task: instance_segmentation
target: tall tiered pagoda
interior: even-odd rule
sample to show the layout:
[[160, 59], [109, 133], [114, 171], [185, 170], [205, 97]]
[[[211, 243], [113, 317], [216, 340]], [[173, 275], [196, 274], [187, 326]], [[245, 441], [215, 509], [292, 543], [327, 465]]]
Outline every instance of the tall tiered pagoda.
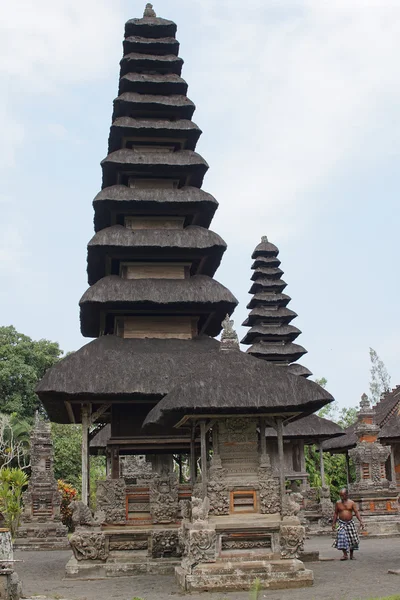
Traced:
[[[120, 68], [119, 93], [115, 101], [107, 155], [101, 164], [103, 175], [102, 190], [93, 201], [95, 234], [88, 244], [88, 281], [90, 286], [79, 301], [82, 335], [97, 339], [62, 361], [47, 373], [37, 390], [51, 419], [60, 422], [82, 422], [86, 433], [92, 424], [112, 422], [109, 446], [112, 451], [114, 475], [118, 476], [118, 454], [163, 451], [174, 452], [188, 450], [189, 441], [168, 431], [162, 436], [141, 433], [141, 424], [153, 404], [170, 390], [176, 379], [188, 372], [219, 345], [212, 338], [220, 333], [222, 320], [235, 309], [237, 301], [231, 292], [213, 278], [227, 245], [209, 226], [218, 205], [215, 199], [200, 188], [209, 165], [195, 150], [201, 131], [191, 118], [196, 107], [187, 96], [187, 84], [181, 77], [183, 61], [178, 55], [179, 47], [175, 23], [157, 17], [149, 4], [142, 19], [131, 19], [126, 24]], [[85, 471], [88, 440], [84, 440], [83, 459]], [[82, 498], [87, 499], [87, 489], [84, 482]]]
[[281, 278], [283, 272], [280, 267], [281, 262], [278, 258], [279, 250], [273, 243], [269, 242], [267, 237], [263, 236], [260, 243], [256, 247], [252, 255], [253, 262], [252, 267], [253, 273], [251, 278], [253, 282], [249, 292], [253, 296], [247, 307], [250, 311], [248, 318], [243, 322], [243, 326], [251, 327], [240, 343], [251, 346], [247, 352], [266, 361], [282, 365], [290, 365], [290, 372], [307, 378], [311, 374], [310, 370], [295, 362], [308, 351], [294, 342], [301, 332], [298, 328], [289, 323], [298, 315], [292, 310], [286, 307], [292, 299], [282, 291], [288, 286]]

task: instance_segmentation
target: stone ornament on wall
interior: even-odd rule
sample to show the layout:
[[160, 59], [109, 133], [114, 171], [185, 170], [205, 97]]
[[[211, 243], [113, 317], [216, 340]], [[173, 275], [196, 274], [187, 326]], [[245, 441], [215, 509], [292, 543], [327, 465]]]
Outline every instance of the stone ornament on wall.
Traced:
[[89, 507], [82, 501], [74, 500], [69, 504], [69, 508], [72, 512], [72, 522], [75, 528], [92, 527], [96, 524], [91, 511]]
[[99, 481], [97, 483], [97, 491], [96, 496], [97, 504], [97, 508], [102, 518], [102, 522], [110, 524], [125, 524], [126, 520], [126, 486], [125, 481], [122, 477], [121, 479], [110, 479]]
[[271, 476], [271, 469], [260, 467], [259, 470], [259, 488], [260, 510], [261, 514], [271, 514], [280, 513], [281, 509], [281, 505], [279, 489], [279, 478]]
[[159, 523], [164, 524], [176, 522], [178, 518], [179, 507], [178, 494], [178, 488], [176, 476], [163, 469], [162, 473], [155, 475], [150, 484], [150, 510], [153, 523]]
[[280, 525], [280, 532], [281, 556], [284, 559], [291, 559], [298, 558], [300, 552], [304, 550], [305, 528], [302, 526], [298, 525]]
[[177, 530], [162, 530], [158, 531], [153, 531], [151, 535], [151, 554], [152, 558], [176, 558], [182, 556], [182, 551], [179, 534]]
[[179, 533], [180, 537], [180, 544], [183, 549], [183, 553], [182, 566], [189, 571], [198, 563], [211, 563], [216, 561], [216, 544], [217, 538], [215, 529], [190, 529], [186, 527], [181, 528]]
[[83, 531], [84, 530], [75, 532], [71, 537], [69, 541], [75, 558], [79, 561], [86, 560], [100, 560], [105, 561], [108, 557], [108, 550], [106, 542], [106, 537], [103, 532]]

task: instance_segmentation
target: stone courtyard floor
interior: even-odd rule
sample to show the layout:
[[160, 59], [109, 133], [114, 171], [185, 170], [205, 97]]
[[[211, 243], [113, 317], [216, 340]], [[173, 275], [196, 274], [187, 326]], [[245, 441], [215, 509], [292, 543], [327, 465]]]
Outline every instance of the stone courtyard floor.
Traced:
[[[357, 600], [364, 600], [398, 594], [400, 599], [400, 576], [388, 574], [388, 569], [400, 569], [400, 538], [376, 539], [363, 539], [361, 548], [356, 561], [339, 562], [340, 553], [331, 547], [332, 541], [330, 537], [320, 537], [307, 540], [306, 550], [319, 550], [321, 558], [336, 559], [305, 564], [314, 571], [314, 586], [310, 588], [274, 591], [262, 590], [259, 594], [259, 600]], [[63, 580], [65, 564], [71, 554], [67, 551], [15, 552], [15, 558], [25, 562], [16, 564], [16, 569], [22, 581], [24, 597], [41, 596], [54, 600], [66, 599], [71, 600], [133, 600], [137, 598], [144, 600], [176, 600], [185, 596], [176, 585], [173, 576], [143, 576], [132, 578], [127, 577], [93, 581]], [[250, 596], [249, 592], [223, 593], [207, 593], [187, 595], [191, 600], [249, 600]]]

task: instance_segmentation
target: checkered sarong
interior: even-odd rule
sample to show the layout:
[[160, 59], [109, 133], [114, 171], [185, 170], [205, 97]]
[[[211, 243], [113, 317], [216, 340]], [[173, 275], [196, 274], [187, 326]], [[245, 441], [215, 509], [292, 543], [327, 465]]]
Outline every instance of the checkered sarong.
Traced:
[[348, 552], [351, 550], [358, 550], [359, 546], [359, 536], [357, 531], [356, 526], [353, 520], [345, 521], [338, 519], [338, 528], [336, 534], [336, 538], [333, 547]]

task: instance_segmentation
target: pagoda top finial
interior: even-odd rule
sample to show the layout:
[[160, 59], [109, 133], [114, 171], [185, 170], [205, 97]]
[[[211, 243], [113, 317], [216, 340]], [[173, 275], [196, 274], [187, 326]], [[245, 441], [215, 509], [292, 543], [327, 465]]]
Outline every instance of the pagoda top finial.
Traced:
[[361, 410], [370, 409], [370, 402], [368, 397], [364, 392], [361, 397], [360, 406]]
[[261, 237], [261, 242], [264, 243], [268, 243], [268, 237], [265, 235]]
[[151, 3], [147, 3], [144, 11], [143, 16], [144, 18], [148, 17], [152, 18], [156, 17], [156, 14]]
[[221, 337], [221, 344], [220, 346], [221, 350], [238, 350], [240, 349], [238, 337], [236, 332], [233, 327], [234, 325], [234, 321], [230, 319], [228, 313], [225, 318], [222, 322], [223, 329]]

